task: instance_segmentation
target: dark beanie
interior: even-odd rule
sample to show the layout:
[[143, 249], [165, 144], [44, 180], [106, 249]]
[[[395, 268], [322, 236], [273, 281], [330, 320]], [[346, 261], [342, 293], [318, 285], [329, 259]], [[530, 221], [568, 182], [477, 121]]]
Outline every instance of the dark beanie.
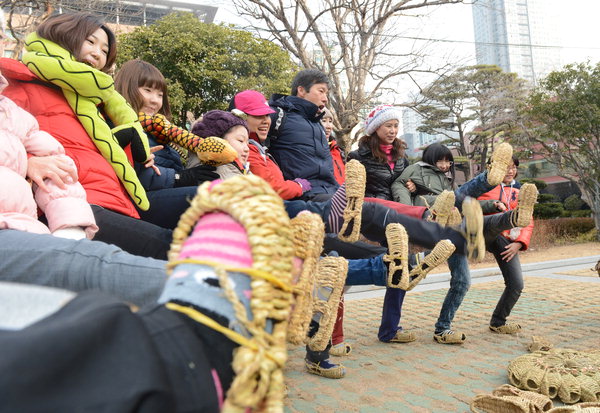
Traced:
[[242, 125], [248, 130], [246, 121], [235, 115], [229, 112], [218, 110], [212, 110], [203, 115], [203, 117], [194, 124], [192, 128], [192, 133], [204, 138], [212, 136], [223, 138], [221, 137], [226, 134], [228, 130], [235, 126]]

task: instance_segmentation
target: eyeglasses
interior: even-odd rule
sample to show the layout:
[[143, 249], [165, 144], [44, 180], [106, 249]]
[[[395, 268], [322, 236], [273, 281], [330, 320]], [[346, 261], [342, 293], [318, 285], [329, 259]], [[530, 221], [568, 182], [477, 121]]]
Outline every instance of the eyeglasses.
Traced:
[[518, 169], [519, 168], [515, 165], [510, 166], [508, 167], [508, 171], [517, 171]]

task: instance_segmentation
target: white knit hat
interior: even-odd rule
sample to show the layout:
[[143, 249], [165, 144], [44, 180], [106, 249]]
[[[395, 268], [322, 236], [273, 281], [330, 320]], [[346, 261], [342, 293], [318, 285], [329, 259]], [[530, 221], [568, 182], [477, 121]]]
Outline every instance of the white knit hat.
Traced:
[[367, 117], [365, 121], [365, 131], [367, 135], [371, 135], [384, 123], [390, 120], [394, 120], [395, 119], [399, 121], [401, 120], [402, 116], [401, 112], [395, 107], [391, 105], [379, 105], [372, 110]]

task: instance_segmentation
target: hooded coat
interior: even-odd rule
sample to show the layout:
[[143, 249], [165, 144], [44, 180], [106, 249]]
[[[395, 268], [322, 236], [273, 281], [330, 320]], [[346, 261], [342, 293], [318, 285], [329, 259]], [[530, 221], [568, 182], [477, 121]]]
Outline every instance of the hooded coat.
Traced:
[[318, 194], [333, 194], [339, 186], [334, 175], [333, 162], [325, 132], [320, 122], [322, 116], [317, 105], [305, 99], [295, 96], [274, 95], [268, 104], [277, 112], [271, 115], [272, 123], [268, 143], [269, 151], [279, 166], [286, 180], [293, 180], [297, 178], [305, 178], [312, 184], [312, 189], [304, 194], [309, 197]]

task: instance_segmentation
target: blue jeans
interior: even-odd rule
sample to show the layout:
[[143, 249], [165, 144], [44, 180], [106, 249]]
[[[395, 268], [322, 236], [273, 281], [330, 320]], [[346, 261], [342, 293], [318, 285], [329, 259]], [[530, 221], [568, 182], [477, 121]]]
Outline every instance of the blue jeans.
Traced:
[[462, 210], [462, 204], [464, 200], [467, 196], [471, 197], [476, 198], [487, 192], [491, 191], [495, 186], [490, 185], [487, 180], [487, 170], [486, 172], [481, 173], [472, 179], [464, 183], [464, 184], [454, 191], [455, 193], [455, 206], [460, 210]]
[[166, 188], [163, 189], [148, 191], [146, 193], [150, 203], [150, 207], [146, 212], [138, 209], [141, 219], [161, 227], [169, 229], [173, 229], [176, 227], [181, 215], [186, 211], [197, 192], [198, 186], [192, 186], [188, 187]]
[[111, 294], [121, 299], [139, 306], [156, 303], [166, 280], [165, 261], [131, 255], [115, 246], [96, 241], [64, 239], [50, 235], [44, 235], [5, 229], [0, 231], [0, 281], [6, 281], [41, 285], [60, 288], [78, 292], [86, 290], [100, 290]]
[[438, 333], [451, 328], [451, 324], [457, 310], [461, 304], [470, 286], [470, 273], [466, 256], [457, 254], [453, 254], [448, 260], [451, 275], [450, 286], [445, 298], [437, 321], [435, 325], [435, 332]]
[[[387, 280], [388, 270], [383, 260], [383, 254], [372, 258], [352, 260], [348, 260], [348, 273], [346, 281], [346, 285], [370, 285], [387, 286]], [[386, 342], [392, 339], [400, 328], [399, 324], [401, 316], [401, 309], [406, 292], [407, 291], [395, 288], [386, 288], [382, 312], [382, 317], [378, 335], [379, 340]]]

